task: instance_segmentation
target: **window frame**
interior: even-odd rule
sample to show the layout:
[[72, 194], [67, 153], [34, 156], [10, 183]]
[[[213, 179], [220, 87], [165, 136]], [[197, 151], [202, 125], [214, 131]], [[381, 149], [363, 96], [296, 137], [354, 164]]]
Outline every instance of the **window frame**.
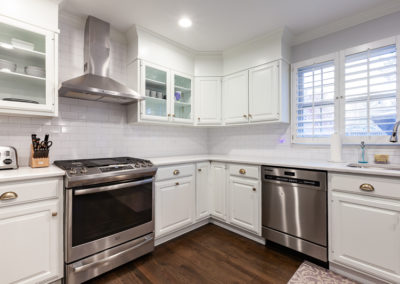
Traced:
[[345, 58], [348, 55], [364, 52], [369, 49], [373, 49], [395, 44], [396, 46], [396, 84], [397, 90], [396, 99], [396, 121], [400, 120], [400, 35], [371, 42], [342, 50], [325, 55], [309, 59], [292, 64], [291, 71], [291, 143], [296, 144], [318, 144], [325, 145], [330, 144], [330, 137], [297, 137], [297, 113], [296, 104], [298, 92], [298, 69], [316, 64], [322, 63], [328, 61], [334, 61], [335, 71], [334, 94], [334, 132], [341, 134], [343, 144], [359, 144], [362, 140], [371, 145], [397, 145], [389, 142], [390, 135], [380, 136], [345, 136]]
[[337, 104], [337, 96], [339, 88], [338, 84], [339, 76], [338, 64], [339, 60], [339, 52], [335, 52], [329, 54], [317, 57], [292, 64], [291, 88], [292, 92], [291, 99], [291, 114], [292, 112], [291, 121], [291, 142], [298, 144], [325, 144], [329, 142], [329, 137], [297, 137], [297, 105], [298, 83], [298, 70], [301, 68], [310, 66], [330, 61], [333, 61], [335, 70], [334, 75], [334, 132], [338, 131], [337, 118], [337, 110], [336, 112]]

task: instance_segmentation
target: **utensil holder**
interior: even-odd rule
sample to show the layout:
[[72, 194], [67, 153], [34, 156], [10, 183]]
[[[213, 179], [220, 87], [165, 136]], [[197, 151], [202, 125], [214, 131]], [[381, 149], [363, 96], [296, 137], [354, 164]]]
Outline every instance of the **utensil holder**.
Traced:
[[[29, 162], [29, 166], [33, 168], [36, 168], [47, 167], [50, 165], [49, 158], [49, 151], [42, 151], [44, 152], [39, 151], [35, 151], [34, 152], [33, 147], [31, 144], [31, 150]], [[42, 152], [40, 153], [40, 155], [39, 156], [39, 152]]]

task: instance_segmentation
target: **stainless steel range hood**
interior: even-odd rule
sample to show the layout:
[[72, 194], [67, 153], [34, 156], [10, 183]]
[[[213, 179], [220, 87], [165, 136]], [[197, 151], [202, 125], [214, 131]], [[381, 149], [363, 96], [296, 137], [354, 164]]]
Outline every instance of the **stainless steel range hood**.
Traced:
[[140, 94], [124, 85], [110, 78], [109, 77], [110, 51], [110, 24], [92, 16], [89, 16], [86, 21], [84, 39], [84, 75], [68, 80], [63, 82], [59, 90], [59, 96], [95, 101], [118, 103], [122, 104], [129, 103], [144, 99]]

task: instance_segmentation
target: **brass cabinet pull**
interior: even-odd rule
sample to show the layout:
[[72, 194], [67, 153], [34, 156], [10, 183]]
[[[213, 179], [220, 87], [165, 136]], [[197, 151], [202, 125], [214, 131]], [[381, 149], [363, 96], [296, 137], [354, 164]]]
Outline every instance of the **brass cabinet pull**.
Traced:
[[254, 187], [251, 189], [254, 191], [256, 191], [256, 188]]
[[175, 117], [177, 115], [173, 114], [172, 116]]
[[202, 170], [203, 169], [198, 169], [198, 172], [201, 172]]
[[175, 185], [178, 186], [179, 184], [179, 182], [176, 182]]
[[245, 114], [242, 116], [245, 118], [247, 118], [247, 115]]
[[244, 175], [245, 173], [246, 175], [246, 170], [245, 169], [241, 169], [240, 168], [239, 173]]
[[52, 216], [54, 217], [58, 215], [58, 213], [56, 212], [52, 212]]
[[250, 114], [247, 116], [250, 118], [252, 118], [252, 115]]
[[198, 117], [198, 121], [200, 121], [200, 117]]
[[169, 117], [172, 115], [170, 114], [166, 115]]
[[2, 200], [9, 200], [16, 199], [18, 196], [18, 194], [14, 192], [6, 192], [2, 194], [1, 193], [0, 200], [4, 201]]
[[361, 190], [370, 192], [375, 190], [373, 186], [371, 184], [363, 183], [365, 184], [361, 184], [360, 187]]
[[181, 172], [178, 170], [174, 170], [173, 173], [175, 175], [177, 175]]

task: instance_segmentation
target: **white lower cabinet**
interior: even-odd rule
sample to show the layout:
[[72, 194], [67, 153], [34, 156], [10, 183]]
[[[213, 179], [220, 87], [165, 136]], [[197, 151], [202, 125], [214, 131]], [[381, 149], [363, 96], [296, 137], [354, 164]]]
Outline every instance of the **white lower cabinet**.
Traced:
[[229, 181], [229, 221], [230, 223], [255, 233], [260, 234], [261, 230], [260, 224], [261, 209], [260, 204], [261, 198], [260, 183], [258, 180], [254, 179], [245, 178], [230, 176]]
[[210, 166], [210, 162], [204, 163], [198, 163], [196, 166], [196, 220], [204, 219], [209, 217], [210, 213], [210, 182], [209, 178]]
[[[62, 207], [58, 198], [19, 204], [19, 197], [29, 194], [30, 189], [35, 187], [36, 182], [25, 181], [25, 188], [19, 187], [20, 183], [16, 183], [14, 191], [16, 198], [12, 200], [8, 200], [0, 201], [0, 242], [1, 246], [0, 261], [0, 283], [48, 283], [56, 280], [62, 278], [63, 272], [63, 245], [63, 239], [62, 228], [63, 220]], [[12, 182], [5, 186], [0, 186], [0, 194], [4, 193], [2, 188], [12, 187]], [[63, 188], [56, 188], [60, 193]], [[62, 182], [54, 184], [62, 185]]]
[[194, 219], [195, 189], [195, 184], [193, 176], [164, 181], [156, 182], [155, 187], [155, 236], [159, 237], [180, 229], [193, 223]]
[[330, 260], [367, 273], [374, 276], [400, 284], [400, 201], [395, 201], [367, 196], [336, 192], [331, 192], [331, 199], [332, 204], [331, 217], [331, 241]]
[[211, 192], [212, 190], [211, 197], [212, 201], [211, 203], [212, 207], [211, 211], [211, 215], [221, 220], [226, 220], [226, 199], [227, 177], [226, 164], [222, 163], [216, 163], [212, 162], [211, 165]]
[[175, 233], [207, 219], [211, 217], [222, 222], [244, 230], [254, 235], [261, 235], [261, 195], [260, 166], [233, 164], [206, 161], [195, 164], [186, 164], [159, 168], [156, 176], [155, 191], [155, 230], [156, 238], [163, 240]]

